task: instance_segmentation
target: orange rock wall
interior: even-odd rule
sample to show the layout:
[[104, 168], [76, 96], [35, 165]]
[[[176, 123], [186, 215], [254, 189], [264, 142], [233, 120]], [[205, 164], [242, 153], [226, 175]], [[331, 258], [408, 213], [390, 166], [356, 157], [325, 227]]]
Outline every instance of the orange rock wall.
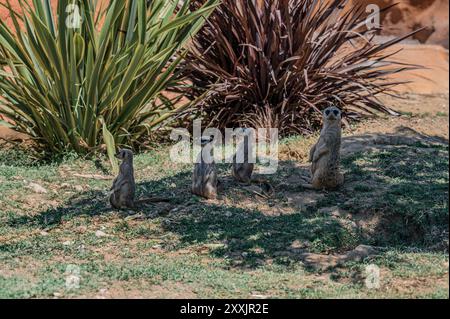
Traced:
[[[443, 45], [447, 49], [449, 46], [449, 0], [351, 0], [350, 5], [361, 5], [376, 4], [382, 8], [394, 3], [399, 4], [386, 13], [382, 15], [382, 23], [384, 30], [381, 35], [400, 35], [422, 27], [428, 28], [414, 37], [422, 43]], [[0, 19], [11, 23], [6, 9], [0, 6]], [[18, 0], [9, 0], [14, 7], [18, 12]], [[52, 0], [52, 4], [56, 7], [58, 0]], [[0, 0], [1, 3], [6, 3], [6, 0]]]
[[395, 3], [399, 4], [392, 8], [387, 12], [382, 14], [381, 20], [383, 29], [382, 35], [401, 35], [425, 27], [426, 29], [413, 37], [421, 43], [432, 44], [437, 44], [449, 49], [449, 0], [352, 0], [352, 4], [356, 5], [360, 4], [364, 5], [375, 4], [383, 8]]

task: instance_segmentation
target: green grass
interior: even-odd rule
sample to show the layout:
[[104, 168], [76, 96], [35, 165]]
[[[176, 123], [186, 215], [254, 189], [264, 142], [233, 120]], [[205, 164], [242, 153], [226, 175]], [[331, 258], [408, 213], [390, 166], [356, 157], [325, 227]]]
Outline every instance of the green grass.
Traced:
[[[448, 236], [448, 147], [443, 146], [430, 148], [422, 145], [413, 148], [404, 146], [369, 154], [357, 154], [344, 160], [343, 164], [346, 169], [350, 171], [350, 179], [355, 181], [354, 192], [348, 206], [343, 208], [375, 213], [383, 210], [383, 216], [388, 219], [383, 227], [387, 229], [387, 234], [383, 233], [375, 242], [379, 245], [389, 244], [402, 245], [409, 244], [429, 246], [442, 240]], [[377, 198], [371, 198], [370, 188], [378, 190]]]
[[[107, 297], [146, 297], [251, 298], [258, 295], [279, 298], [448, 298], [448, 146], [416, 145], [412, 147], [402, 146], [343, 158], [343, 168], [346, 174], [346, 186], [335, 192], [319, 192], [317, 201], [300, 208], [287, 199], [293, 196], [303, 196], [301, 187], [281, 184], [295, 172], [292, 163], [280, 163], [280, 172], [270, 178], [277, 191], [273, 198], [266, 200], [255, 198], [255, 194], [235, 185], [230, 178], [223, 179], [223, 198], [209, 203], [189, 194], [191, 166], [171, 163], [165, 149], [138, 155], [135, 161], [139, 196], [168, 195], [174, 198], [172, 203], [141, 207], [136, 215], [130, 216], [125, 212], [104, 211], [110, 181], [77, 178], [73, 174], [105, 174], [108, 170], [107, 159], [88, 160], [69, 155], [57, 161], [46, 163], [34, 162], [24, 153], [3, 150], [0, 162], [0, 298], [93, 297], [103, 294]], [[298, 251], [335, 255], [352, 249], [361, 244], [371, 244], [381, 247], [381, 254], [358, 263], [354, 262], [327, 271], [313, 269], [303, 264]], [[378, 265], [382, 270], [381, 289], [370, 290], [364, 286], [365, 267], [370, 264]], [[80, 268], [80, 288], [72, 290], [66, 289], [66, 270], [71, 264]], [[36, 194], [26, 186], [32, 181], [46, 188], [47, 194]], [[327, 207], [337, 207], [346, 213], [338, 218], [327, 213]], [[220, 165], [221, 176], [228, 176], [228, 167]], [[101, 229], [108, 237], [98, 237], [94, 234]]]

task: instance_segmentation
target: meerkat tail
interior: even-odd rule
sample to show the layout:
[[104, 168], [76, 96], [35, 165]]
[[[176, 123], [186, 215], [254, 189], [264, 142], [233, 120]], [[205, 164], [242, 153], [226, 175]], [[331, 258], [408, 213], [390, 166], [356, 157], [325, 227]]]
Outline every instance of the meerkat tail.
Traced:
[[147, 198], [141, 199], [137, 201], [135, 201], [135, 205], [145, 204], [154, 203], [167, 202], [171, 202], [172, 200], [172, 198], [171, 198], [153, 197], [151, 198]]
[[302, 183], [301, 186], [306, 189], [311, 190], [316, 190], [316, 188], [314, 188], [312, 184], [306, 184]]
[[260, 178], [256, 177], [257, 178], [252, 178], [250, 181], [250, 183], [266, 183], [268, 182], [267, 179]]

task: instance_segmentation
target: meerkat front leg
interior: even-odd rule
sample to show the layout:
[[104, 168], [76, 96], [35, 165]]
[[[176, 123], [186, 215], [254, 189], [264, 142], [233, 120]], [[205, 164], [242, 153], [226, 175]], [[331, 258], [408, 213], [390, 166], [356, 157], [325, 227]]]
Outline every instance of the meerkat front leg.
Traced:
[[314, 178], [316, 174], [317, 164], [320, 159], [324, 156], [329, 153], [329, 148], [325, 145], [327, 144], [323, 144], [319, 146], [320, 143], [316, 143], [312, 148], [310, 153], [311, 169], [311, 179], [310, 183], [302, 183], [301, 186], [306, 189], [311, 190], [315, 190], [319, 189], [313, 185], [315, 185]]
[[340, 186], [344, 184], [345, 179], [344, 174], [340, 173], [339, 172], [337, 179], [337, 186]]
[[324, 144], [319, 147], [314, 154], [312, 161], [314, 163], [320, 160], [322, 157], [330, 152], [329, 148]]
[[314, 144], [310, 150], [309, 157], [309, 162], [313, 162], [314, 155], [316, 151], [317, 146], [317, 142], [316, 144]]

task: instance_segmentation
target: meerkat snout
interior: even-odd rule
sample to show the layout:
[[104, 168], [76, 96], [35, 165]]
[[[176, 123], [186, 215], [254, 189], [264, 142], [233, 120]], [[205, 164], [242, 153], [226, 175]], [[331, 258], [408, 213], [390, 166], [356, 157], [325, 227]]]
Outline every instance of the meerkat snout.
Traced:
[[127, 160], [129, 160], [128, 161], [133, 159], [133, 152], [130, 150], [124, 149], [120, 149], [115, 156], [116, 158], [122, 160], [122, 161]]
[[341, 112], [337, 107], [331, 106], [333, 107], [328, 107], [328, 108], [324, 110], [323, 114], [326, 121], [340, 121], [342, 116], [341, 113]]

